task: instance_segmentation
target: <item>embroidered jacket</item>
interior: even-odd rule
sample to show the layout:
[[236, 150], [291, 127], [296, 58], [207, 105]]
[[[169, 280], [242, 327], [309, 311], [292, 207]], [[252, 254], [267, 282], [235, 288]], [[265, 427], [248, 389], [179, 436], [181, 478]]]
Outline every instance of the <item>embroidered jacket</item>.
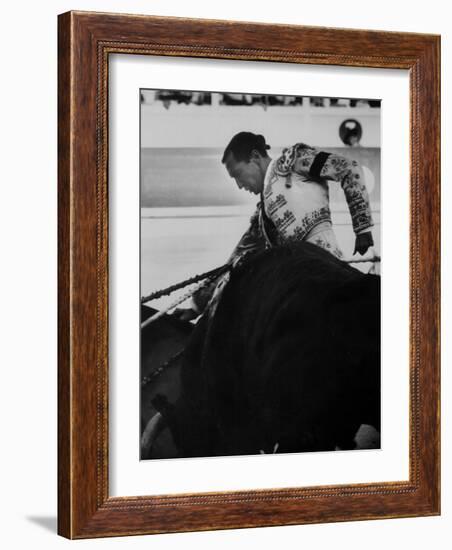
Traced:
[[[363, 171], [357, 162], [334, 153], [327, 153], [302, 143], [297, 143], [291, 147], [284, 149], [280, 157], [270, 162], [265, 177], [261, 200], [250, 220], [250, 226], [237, 245], [229, 259], [229, 263], [236, 264], [247, 252], [260, 250], [266, 247], [283, 244], [292, 240], [303, 241], [318, 224], [331, 221], [328, 180], [339, 181], [344, 192], [350, 213], [354, 232], [358, 234], [368, 230], [373, 224], [367, 191], [364, 182]], [[200, 310], [204, 309], [207, 299], [212, 293], [212, 289], [207, 288], [194, 297], [194, 302]]]

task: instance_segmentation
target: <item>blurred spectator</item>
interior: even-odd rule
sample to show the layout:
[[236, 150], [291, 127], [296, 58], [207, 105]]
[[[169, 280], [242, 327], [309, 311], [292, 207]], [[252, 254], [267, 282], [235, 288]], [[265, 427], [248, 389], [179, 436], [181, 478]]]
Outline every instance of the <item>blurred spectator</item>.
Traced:
[[169, 107], [172, 101], [174, 101], [178, 104], [190, 104], [192, 96], [192, 92], [179, 91], [175, 90], [160, 90], [157, 95], [157, 99], [161, 100], [166, 108], [170, 108]]
[[312, 97], [311, 96], [310, 101], [311, 106], [318, 107], [323, 107], [324, 105], [324, 98], [320, 97]]
[[211, 100], [211, 93], [207, 92], [193, 92], [192, 99], [192, 103], [196, 104], [197, 105], [211, 105], [212, 101]]
[[248, 105], [251, 103], [248, 103], [248, 98], [246, 94], [227, 93], [223, 93], [222, 96], [222, 100], [220, 100], [220, 103], [224, 105]]
[[341, 98], [330, 98], [330, 106], [341, 107], [346, 107], [351, 106], [351, 103], [349, 99]]
[[341, 124], [339, 128], [339, 135], [344, 144], [351, 147], [356, 147], [360, 146], [360, 142], [362, 135], [363, 131], [360, 122], [354, 119], [345, 119]]

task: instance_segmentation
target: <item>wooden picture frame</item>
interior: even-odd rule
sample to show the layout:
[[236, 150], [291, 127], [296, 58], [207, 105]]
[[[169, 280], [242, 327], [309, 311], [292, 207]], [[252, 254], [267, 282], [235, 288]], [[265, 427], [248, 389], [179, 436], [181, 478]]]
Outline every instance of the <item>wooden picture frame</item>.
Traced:
[[[59, 16], [58, 109], [58, 207], [59, 211], [58, 274], [59, 311], [58, 318], [58, 457], [58, 533], [69, 538], [80, 538], [387, 518], [436, 515], [440, 513], [439, 333], [440, 201], [440, 37], [431, 35], [353, 30], [81, 12], [70, 12]], [[110, 497], [108, 487], [108, 145], [108, 78], [109, 54], [129, 54], [251, 60], [359, 67], [407, 69], [410, 76], [410, 437], [409, 481], [215, 493], [127, 497]]]

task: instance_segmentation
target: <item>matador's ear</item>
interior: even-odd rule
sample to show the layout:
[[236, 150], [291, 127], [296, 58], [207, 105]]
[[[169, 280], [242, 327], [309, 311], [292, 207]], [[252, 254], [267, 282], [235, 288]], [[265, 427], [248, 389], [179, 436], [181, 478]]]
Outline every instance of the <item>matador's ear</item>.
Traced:
[[250, 153], [250, 160], [260, 160], [262, 157], [261, 153], [256, 149], [252, 149]]

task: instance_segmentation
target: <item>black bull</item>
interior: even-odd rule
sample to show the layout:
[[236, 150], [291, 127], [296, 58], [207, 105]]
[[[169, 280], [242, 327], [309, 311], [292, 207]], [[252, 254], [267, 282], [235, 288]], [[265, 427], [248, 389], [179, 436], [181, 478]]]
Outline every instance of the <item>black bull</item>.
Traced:
[[201, 318], [188, 342], [180, 364], [180, 391], [176, 397], [157, 391], [153, 403], [172, 435], [177, 451], [169, 451], [167, 456], [212, 456], [269, 452], [303, 452], [353, 448], [355, 435], [361, 424], [369, 424], [380, 430], [380, 277], [361, 273], [315, 245], [304, 243], [296, 246], [271, 249], [254, 257], [233, 271], [214, 315]]

